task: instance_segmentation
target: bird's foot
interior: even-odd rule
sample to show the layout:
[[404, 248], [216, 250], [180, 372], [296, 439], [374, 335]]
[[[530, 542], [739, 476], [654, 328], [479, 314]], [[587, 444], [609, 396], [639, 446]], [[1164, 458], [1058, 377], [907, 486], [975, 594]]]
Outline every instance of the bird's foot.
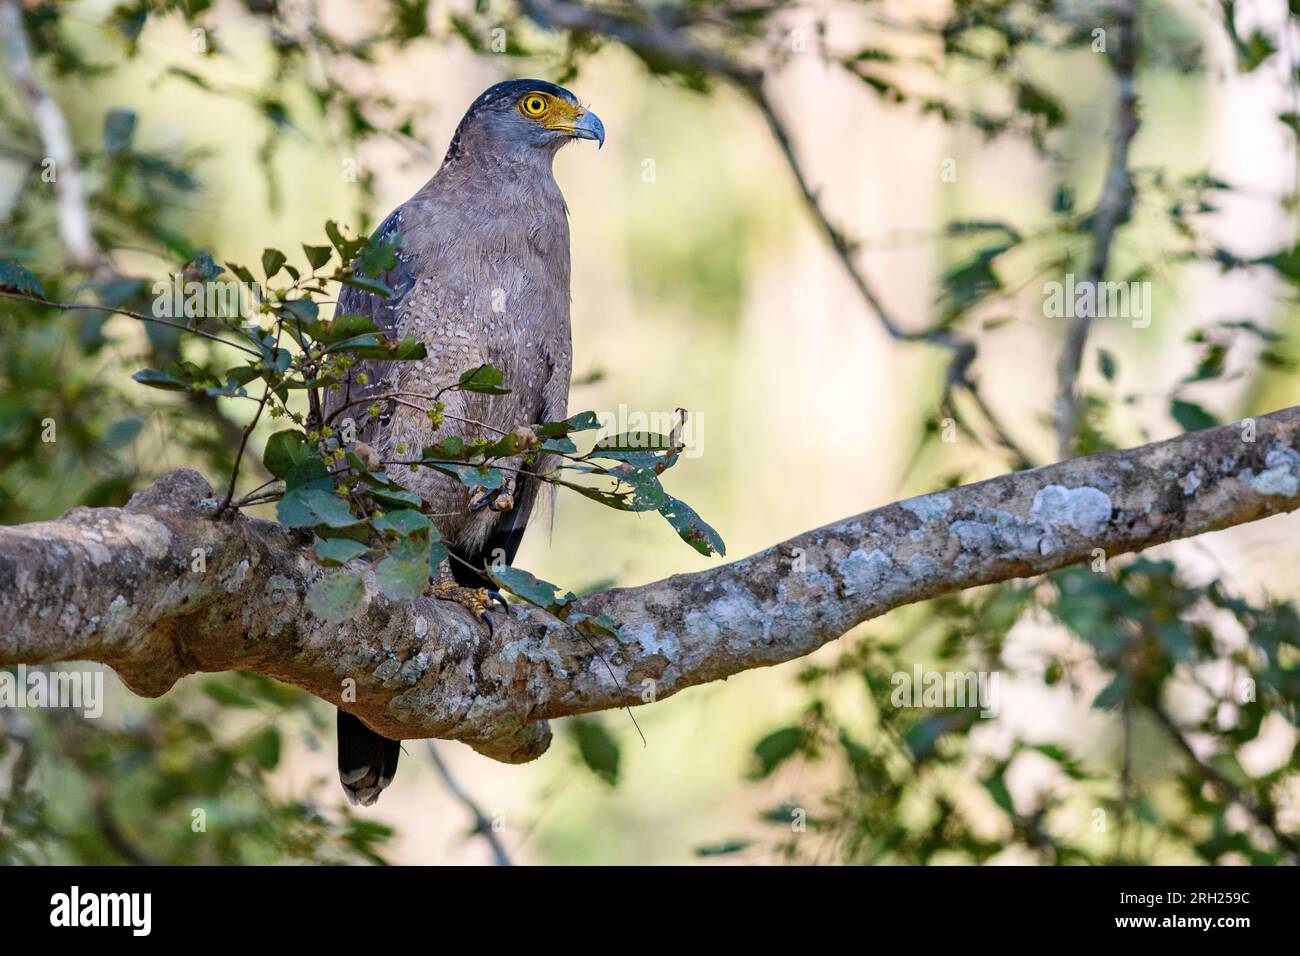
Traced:
[[514, 475], [508, 474], [502, 479], [502, 483], [498, 488], [490, 489], [479, 487], [471, 496], [469, 506], [470, 511], [478, 511], [490, 506], [491, 510], [498, 512], [506, 512], [512, 510], [515, 504], [516, 479]]
[[[494, 601], [494, 594], [485, 588], [470, 588], [459, 585], [452, 581], [437, 581], [433, 587], [433, 596], [439, 600], [450, 601], [468, 609], [478, 620], [486, 625], [490, 637], [494, 630], [492, 618], [489, 612], [489, 607]], [[495, 600], [500, 600], [499, 595], [495, 595]]]

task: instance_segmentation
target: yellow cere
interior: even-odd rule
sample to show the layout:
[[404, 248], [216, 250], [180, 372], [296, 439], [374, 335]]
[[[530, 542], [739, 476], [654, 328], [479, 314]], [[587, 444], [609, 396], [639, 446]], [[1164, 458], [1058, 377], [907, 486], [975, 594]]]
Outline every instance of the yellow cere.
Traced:
[[570, 132], [586, 112], [585, 108], [573, 104], [562, 98], [540, 91], [534, 91], [525, 94], [518, 102], [518, 108], [527, 117], [538, 120], [548, 129]]

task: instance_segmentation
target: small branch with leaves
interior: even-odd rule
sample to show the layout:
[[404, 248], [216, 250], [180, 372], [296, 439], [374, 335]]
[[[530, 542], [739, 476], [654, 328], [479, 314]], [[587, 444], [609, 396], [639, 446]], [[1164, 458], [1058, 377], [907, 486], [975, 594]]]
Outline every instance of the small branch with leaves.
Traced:
[[[311, 533], [316, 561], [334, 571], [313, 583], [307, 605], [319, 617], [338, 623], [360, 612], [365, 593], [363, 577], [372, 568], [381, 591], [391, 600], [411, 600], [422, 595], [440, 564], [454, 557], [440, 539], [433, 507], [402, 482], [403, 475], [427, 468], [484, 496], [523, 475], [570, 491], [618, 511], [661, 513], [687, 544], [706, 556], [726, 553], [721, 537], [691, 507], [665, 490], [660, 476], [679, 460], [684, 410], [670, 436], [641, 431], [607, 436], [580, 452], [573, 438], [600, 429], [599, 416], [588, 410], [561, 421], [520, 423], [509, 429], [447, 415], [443, 397], [452, 390], [499, 397], [511, 391], [501, 370], [487, 363], [468, 370], [430, 396], [398, 390], [352, 399], [352, 387], [370, 385], [358, 362], [415, 362], [427, 357], [424, 345], [412, 337], [390, 338], [368, 317], [345, 313], [323, 320], [318, 303], [342, 283], [388, 299], [393, 293], [380, 277], [394, 267], [401, 237], [348, 238], [333, 221], [324, 227], [330, 244], [302, 246], [307, 268], [299, 270], [280, 249], [266, 249], [261, 257], [262, 284], [248, 267], [230, 262], [221, 268], [206, 254], [193, 263], [195, 301], [206, 302], [205, 288], [228, 271], [248, 288], [260, 289], [254, 321], [236, 313], [191, 317], [190, 321], [123, 310], [117, 312], [143, 322], [161, 322], [230, 347], [249, 359], [224, 370], [181, 361], [139, 371], [132, 378], [147, 387], [215, 399], [247, 399], [257, 404], [239, 438], [230, 476], [212, 517], [223, 520], [243, 506], [273, 503], [283, 526]], [[440, 439], [397, 460], [380, 461], [357, 436], [356, 418], [375, 419], [399, 404], [426, 414]], [[268, 437], [261, 462], [273, 479], [236, 498], [239, 477], [252, 435], [266, 413], [293, 425]], [[518, 568], [473, 568], [498, 588], [566, 618], [564, 602], [538, 596], [534, 578]], [[0, 295], [45, 307], [76, 308], [46, 299], [40, 281], [16, 261], [0, 261]], [[585, 621], [584, 632], [615, 635], [614, 621]], [[492, 436], [449, 433], [448, 420]], [[343, 393], [327, 418], [325, 392]], [[306, 395], [306, 411], [295, 407], [294, 394]], [[260, 396], [248, 393], [258, 383]]]

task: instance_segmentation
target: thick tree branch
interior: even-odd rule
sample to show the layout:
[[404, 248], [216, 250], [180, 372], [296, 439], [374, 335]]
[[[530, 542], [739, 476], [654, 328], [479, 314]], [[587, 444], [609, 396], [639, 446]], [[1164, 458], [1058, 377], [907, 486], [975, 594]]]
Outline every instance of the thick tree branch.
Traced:
[[0, 665], [90, 659], [112, 666], [139, 694], [160, 695], [190, 672], [242, 669], [269, 675], [341, 705], [390, 738], [456, 738], [497, 759], [518, 763], [541, 755], [550, 740], [545, 720], [662, 698], [694, 685], [803, 656], [892, 608], [971, 587], [1041, 573], [1106, 554], [1117, 555], [1300, 508], [1300, 406], [1255, 420], [1252, 430], [1235, 424], [1133, 449], [1079, 458], [889, 505], [810, 531], [740, 561], [636, 587], [609, 590], [578, 599], [573, 610], [614, 618], [622, 638], [596, 640], [613, 676], [582, 634], [538, 609], [517, 606], [499, 614], [491, 637], [459, 606], [423, 598], [395, 604], [370, 586], [365, 608], [357, 619], [337, 626], [315, 618], [303, 604], [308, 587], [322, 573], [308, 557], [308, 536], [243, 516], [212, 520], [218, 502], [208, 484], [192, 470], [174, 472], [132, 498], [125, 509], [74, 509], [59, 520], [0, 529]]

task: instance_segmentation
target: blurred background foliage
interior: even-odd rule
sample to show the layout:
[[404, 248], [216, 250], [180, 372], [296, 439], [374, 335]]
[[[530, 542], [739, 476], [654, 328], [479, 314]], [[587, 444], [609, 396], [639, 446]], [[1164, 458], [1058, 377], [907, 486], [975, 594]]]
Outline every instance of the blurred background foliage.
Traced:
[[[215, 480], [228, 471], [246, 409], [140, 389], [129, 373], [182, 358], [208, 367], [229, 364], [210, 343], [94, 308], [150, 309], [153, 283], [204, 261], [255, 261], [263, 247], [318, 243], [327, 217], [365, 232], [430, 176], [465, 106], [486, 85], [527, 74], [566, 83], [599, 110], [611, 134], [603, 153], [566, 151], [556, 163], [574, 221], [575, 408], [693, 411], [699, 460], [675, 480], [739, 555], [821, 523], [912, 493], [1270, 411], [1300, 401], [1295, 372], [1300, 8], [1275, 4], [1033, 0], [599, 3], [564, 0], [134, 0], [0, 1], [8, 16], [0, 90], [0, 398], [0, 522], [47, 520], [76, 505], [117, 505], [161, 471], [188, 464]], [[527, 767], [504, 767], [445, 743], [439, 772], [410, 741], [402, 775], [373, 812], [351, 812], [336, 787], [328, 706], [274, 681], [241, 674], [193, 676], [158, 701], [138, 700], [112, 679], [104, 718], [0, 709], [0, 860], [15, 863], [488, 862], [498, 846], [517, 862], [1294, 863], [1300, 831], [1297, 519], [1281, 517], [1132, 557], [901, 608], [802, 661], [691, 691], [639, 711], [647, 747], [622, 714], [568, 720], [551, 754]], [[531, 532], [520, 565], [576, 589], [638, 583], [705, 565], [664, 527], [561, 499], [552, 536]], [[1045, 283], [1090, 275], [1151, 284], [1152, 323], [1095, 322], [1079, 356], [1079, 416], [1062, 443], [1054, 398], [1067, 321], [1044, 310]], [[69, 127], [93, 229], [89, 249], [69, 246], [30, 85], [15, 67], [19, 40]], [[997, 672], [1000, 714], [890, 706], [893, 674], [925, 670]], [[71, 311], [23, 303], [20, 264]], [[1132, 148], [1115, 159], [1128, 118]]]

